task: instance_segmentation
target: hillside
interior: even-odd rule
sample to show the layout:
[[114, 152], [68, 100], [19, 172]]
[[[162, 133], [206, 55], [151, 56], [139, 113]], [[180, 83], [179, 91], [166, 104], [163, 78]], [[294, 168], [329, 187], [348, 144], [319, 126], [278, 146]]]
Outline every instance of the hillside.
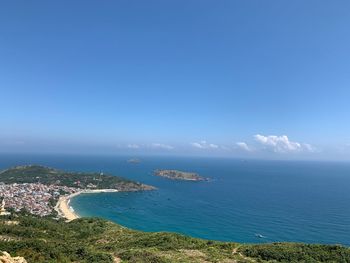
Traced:
[[24, 183], [37, 183], [39, 182], [46, 185], [50, 185], [55, 184], [64, 186], [85, 189], [83, 188], [104, 189], [116, 189], [120, 191], [130, 191], [151, 190], [155, 189], [154, 187], [130, 180], [117, 176], [108, 175], [101, 173], [92, 173], [70, 172], [63, 171], [56, 169], [38, 165], [28, 165], [24, 166], [17, 166], [0, 172], [0, 182], [11, 184], [15, 183], [19, 184]]
[[84, 262], [88, 263], [101, 262], [156, 262], [160, 263], [167, 262], [268, 262], [350, 262], [350, 249], [342, 246], [311, 245], [301, 244], [283, 243], [256, 245], [249, 245], [219, 242], [198, 239], [172, 233], [149, 233], [132, 230], [102, 219], [90, 218], [83, 218], [67, 223], [62, 220], [57, 221], [50, 218], [40, 218], [29, 215], [14, 215], [10, 217], [0, 217], [0, 251], [6, 251], [13, 256], [23, 256], [29, 263], [60, 262]]

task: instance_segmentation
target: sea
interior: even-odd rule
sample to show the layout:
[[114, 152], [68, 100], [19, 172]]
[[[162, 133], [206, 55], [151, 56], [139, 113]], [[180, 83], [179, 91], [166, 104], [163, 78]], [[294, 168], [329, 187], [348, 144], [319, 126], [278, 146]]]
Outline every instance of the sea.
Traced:
[[[242, 159], [147, 156], [97, 156], [0, 154], [0, 169], [26, 164], [40, 164], [70, 171], [97, 172], [121, 176], [157, 187], [156, 191], [83, 194], [72, 199], [70, 204], [79, 215], [85, 217], [101, 217], [132, 229], [147, 231], [161, 231], [174, 232], [205, 239], [251, 243], [288, 242], [297, 242], [350, 245], [350, 163], [340, 162], [248, 160]], [[176, 181], [152, 175], [155, 169], [175, 169], [199, 173], [210, 180], [201, 182]], [[128, 159], [137, 157], [141, 163], [128, 163]]]

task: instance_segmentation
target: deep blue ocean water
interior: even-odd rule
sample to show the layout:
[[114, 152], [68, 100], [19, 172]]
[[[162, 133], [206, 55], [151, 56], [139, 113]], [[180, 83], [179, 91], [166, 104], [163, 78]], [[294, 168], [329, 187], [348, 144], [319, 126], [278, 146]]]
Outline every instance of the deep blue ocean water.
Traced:
[[[77, 213], [82, 216], [99, 216], [131, 228], [147, 231], [171, 231], [208, 239], [243, 242], [254, 242], [291, 241], [350, 245], [350, 163], [331, 162], [266, 161], [204, 158], [150, 157], [140, 157], [141, 164], [131, 164], [126, 161], [131, 157], [115, 156], [104, 156], [14, 155], [0, 155], [0, 169], [15, 165], [35, 163], [73, 171], [101, 171], [122, 176], [155, 186], [159, 189], [151, 192], [86, 194], [74, 198], [71, 203]], [[202, 176], [211, 178], [210, 182], [193, 182], [173, 181], [151, 175], [154, 169], [176, 169], [197, 172]], [[258, 238], [255, 234], [261, 234], [265, 238]]]

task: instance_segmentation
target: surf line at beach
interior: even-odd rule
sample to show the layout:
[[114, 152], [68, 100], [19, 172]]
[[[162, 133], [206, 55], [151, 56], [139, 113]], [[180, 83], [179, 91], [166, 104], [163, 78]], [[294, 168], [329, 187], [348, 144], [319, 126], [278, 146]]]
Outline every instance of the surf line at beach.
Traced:
[[78, 196], [76, 195], [84, 194], [103, 193], [118, 192], [118, 190], [114, 189], [96, 189], [94, 190], [84, 190], [73, 193], [69, 195], [60, 196], [58, 201], [55, 207], [55, 209], [57, 212], [59, 217], [64, 218], [65, 218], [67, 222], [71, 221], [75, 219], [79, 218], [79, 216], [70, 205], [70, 202], [72, 198]]

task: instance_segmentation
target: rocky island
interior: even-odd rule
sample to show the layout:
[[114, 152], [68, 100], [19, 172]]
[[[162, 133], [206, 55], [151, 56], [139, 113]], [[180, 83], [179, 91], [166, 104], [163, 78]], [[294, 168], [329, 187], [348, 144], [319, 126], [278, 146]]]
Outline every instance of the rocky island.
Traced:
[[174, 180], [195, 181], [203, 181], [207, 179], [200, 176], [199, 175], [199, 174], [191, 172], [187, 172], [176, 170], [156, 170], [154, 173], [154, 175], [158, 176], [163, 177]]

